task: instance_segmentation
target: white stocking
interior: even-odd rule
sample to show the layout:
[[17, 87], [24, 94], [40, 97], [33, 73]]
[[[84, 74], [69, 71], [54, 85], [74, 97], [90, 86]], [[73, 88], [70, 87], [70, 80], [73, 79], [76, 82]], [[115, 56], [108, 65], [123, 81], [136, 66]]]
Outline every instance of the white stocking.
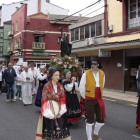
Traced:
[[93, 124], [90, 124], [86, 123], [86, 131], [88, 140], [92, 140], [92, 128]]
[[96, 122], [94, 132], [95, 135], [98, 135], [99, 131], [101, 128], [105, 123], [100, 123]]

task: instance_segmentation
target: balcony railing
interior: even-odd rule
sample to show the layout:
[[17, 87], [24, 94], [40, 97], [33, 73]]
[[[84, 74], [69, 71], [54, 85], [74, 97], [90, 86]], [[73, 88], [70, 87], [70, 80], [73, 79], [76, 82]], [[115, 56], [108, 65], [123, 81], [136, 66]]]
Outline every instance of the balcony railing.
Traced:
[[32, 49], [45, 49], [45, 43], [37, 42], [33, 42], [32, 47]]
[[15, 50], [21, 49], [21, 45], [20, 47], [19, 43], [15, 45]]
[[8, 33], [8, 36], [12, 37], [14, 35], [12, 30], [11, 29]]
[[7, 50], [8, 52], [12, 52], [13, 50], [14, 49], [9, 46]]

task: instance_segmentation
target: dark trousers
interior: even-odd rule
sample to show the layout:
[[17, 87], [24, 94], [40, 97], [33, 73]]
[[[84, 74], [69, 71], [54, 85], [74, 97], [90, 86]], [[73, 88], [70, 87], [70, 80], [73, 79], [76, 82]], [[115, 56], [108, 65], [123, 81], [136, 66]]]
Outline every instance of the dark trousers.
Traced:
[[140, 95], [140, 83], [137, 79], [137, 83], [138, 95]]
[[6, 93], [7, 99], [10, 99], [10, 90], [11, 92], [11, 99], [15, 98], [14, 97], [14, 93], [15, 85], [14, 83], [12, 84], [7, 84], [7, 95]]
[[85, 123], [93, 124], [94, 122], [94, 114], [96, 114], [96, 122], [100, 123], [104, 123], [104, 120], [102, 116], [101, 118], [101, 112], [99, 104], [97, 100], [95, 99], [93, 100], [85, 99], [85, 103], [87, 114], [87, 122]]
[[2, 81], [0, 81], [0, 93], [1, 91]]
[[21, 85], [17, 85], [17, 91], [16, 95], [17, 97], [19, 93], [19, 97], [21, 97]]

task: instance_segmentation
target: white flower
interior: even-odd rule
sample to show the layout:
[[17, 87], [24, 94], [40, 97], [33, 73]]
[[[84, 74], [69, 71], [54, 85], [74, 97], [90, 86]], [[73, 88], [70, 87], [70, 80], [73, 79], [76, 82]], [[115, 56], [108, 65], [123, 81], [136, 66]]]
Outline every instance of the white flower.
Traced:
[[70, 63], [69, 68], [72, 68], [72, 65]]
[[67, 68], [67, 65], [64, 65], [64, 68]]

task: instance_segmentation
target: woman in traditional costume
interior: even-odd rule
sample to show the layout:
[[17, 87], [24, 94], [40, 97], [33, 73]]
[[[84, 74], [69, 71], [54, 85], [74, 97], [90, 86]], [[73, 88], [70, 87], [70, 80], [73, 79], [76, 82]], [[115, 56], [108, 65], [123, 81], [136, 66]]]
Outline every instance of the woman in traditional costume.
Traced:
[[139, 97], [137, 109], [137, 114], [136, 123], [136, 127], [140, 133], [140, 97]]
[[47, 74], [45, 65], [42, 65], [40, 68], [40, 73], [38, 73], [38, 77], [37, 77], [39, 81], [38, 91], [37, 94], [35, 104], [35, 106], [40, 107], [41, 107], [42, 91], [44, 86], [47, 82]]
[[76, 92], [77, 89], [78, 91], [78, 83], [74, 81], [76, 80], [73, 77], [72, 80], [70, 80], [71, 76], [71, 71], [69, 69], [65, 69], [64, 71], [65, 77], [62, 82], [63, 84], [63, 86], [65, 90], [66, 96], [67, 112], [67, 118], [69, 123], [72, 124], [69, 122], [77, 121], [81, 119], [81, 111], [79, 102]]
[[[48, 79], [49, 77], [49, 79], [48, 83], [45, 84], [42, 93], [42, 99], [41, 112], [38, 125], [36, 137], [36, 140], [58, 140], [56, 139], [63, 140], [71, 140], [71, 139], [68, 126], [66, 112], [67, 111], [66, 106], [66, 102], [63, 85], [58, 82], [60, 74], [58, 70], [56, 69], [50, 69]], [[58, 106], [59, 110], [59, 114], [56, 115], [56, 113], [54, 110], [56, 109], [56, 105], [55, 107], [53, 103], [54, 101]]]

